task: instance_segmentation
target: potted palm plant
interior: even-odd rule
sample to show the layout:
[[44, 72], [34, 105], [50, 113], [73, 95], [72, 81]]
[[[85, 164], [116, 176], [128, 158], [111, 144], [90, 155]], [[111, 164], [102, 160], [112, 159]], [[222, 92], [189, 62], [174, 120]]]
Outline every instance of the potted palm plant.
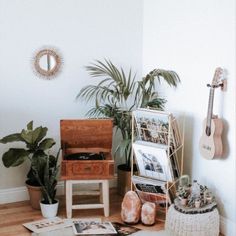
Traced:
[[48, 128], [40, 126], [34, 129], [33, 126], [33, 121], [30, 121], [27, 125], [26, 129], [22, 129], [21, 133], [14, 133], [6, 136], [0, 139], [0, 143], [5, 144], [13, 142], [20, 142], [24, 143], [25, 147], [21, 148], [11, 148], [3, 154], [2, 159], [4, 166], [8, 168], [11, 167], [15, 167], [20, 165], [27, 161], [30, 161], [31, 165], [30, 169], [27, 175], [26, 185], [28, 189], [30, 198], [30, 202], [31, 206], [35, 209], [40, 209], [39, 203], [41, 199], [41, 189], [40, 184], [33, 173], [32, 165], [37, 166], [39, 176], [44, 176], [44, 163], [46, 162], [48, 154], [47, 153], [51, 147], [56, 143], [52, 138], [45, 138]]
[[42, 214], [45, 218], [51, 218], [56, 216], [57, 214], [59, 202], [56, 198], [55, 200], [58, 174], [60, 166], [57, 164], [60, 151], [61, 150], [59, 150], [56, 157], [52, 156], [53, 155], [48, 155], [45, 162], [44, 161], [43, 168], [44, 172], [43, 176], [41, 175], [37, 164], [35, 165], [33, 162], [32, 167], [33, 173], [41, 187], [42, 193], [42, 199], [40, 202], [40, 206]]
[[124, 72], [123, 68], [119, 68], [112, 63], [111, 61], [107, 60], [104, 62], [97, 60], [96, 62], [86, 67], [86, 69], [92, 77], [103, 78], [95, 85], [88, 85], [81, 89], [77, 95], [77, 99], [83, 99], [87, 102], [91, 101], [94, 102], [94, 107], [88, 111], [87, 115], [91, 117], [106, 117], [113, 118], [113, 123], [116, 130], [120, 131], [122, 138], [115, 151], [115, 155], [121, 157], [124, 163], [118, 166], [118, 189], [122, 195], [131, 187], [125, 185], [121, 188], [121, 182], [124, 183], [123, 178], [119, 178], [119, 172], [123, 170], [126, 171], [130, 171], [131, 167], [131, 154], [132, 118], [131, 114], [133, 110], [140, 108], [151, 107], [156, 109], [163, 110], [166, 100], [159, 97], [156, 88], [156, 82], [161, 82], [162, 79], [167, 82], [169, 86], [176, 87], [180, 80], [178, 75], [173, 71], [159, 69], [155, 69], [148, 73], [145, 77], [140, 80], [136, 80], [136, 77], [130, 69], [129, 73]]

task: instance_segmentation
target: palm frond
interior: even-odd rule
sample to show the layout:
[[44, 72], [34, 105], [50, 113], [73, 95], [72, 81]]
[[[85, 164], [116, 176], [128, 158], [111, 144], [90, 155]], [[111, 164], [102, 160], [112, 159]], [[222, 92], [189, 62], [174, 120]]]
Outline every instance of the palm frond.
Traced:
[[[135, 76], [132, 76], [132, 74], [131, 69], [127, 77], [126, 75], [123, 69], [124, 68], [119, 69], [110, 61], [105, 59], [105, 63], [102, 62], [98, 60], [97, 59], [96, 63], [92, 63], [91, 65], [86, 67], [86, 69], [92, 77], [105, 77], [105, 79], [101, 81], [98, 85], [96, 85], [97, 89], [104, 90], [104, 92], [97, 92], [96, 95], [97, 100], [102, 100], [104, 99], [100, 96], [103, 95], [110, 96], [109, 92], [110, 93], [115, 97], [118, 102], [122, 103], [128, 100], [129, 97], [133, 92], [135, 85]], [[87, 101], [91, 99], [91, 96], [94, 96], [95, 92], [95, 90], [94, 86], [92, 90], [92, 88], [87, 86], [87, 88], [81, 90], [79, 94], [77, 95], [77, 99], [81, 97], [82, 97]]]
[[169, 70], [159, 69], [154, 69], [146, 75], [145, 80], [155, 80], [153, 79], [157, 78], [160, 84], [162, 79], [167, 82], [169, 86], [174, 86], [175, 88], [180, 81], [180, 79], [177, 73], [173, 71]]

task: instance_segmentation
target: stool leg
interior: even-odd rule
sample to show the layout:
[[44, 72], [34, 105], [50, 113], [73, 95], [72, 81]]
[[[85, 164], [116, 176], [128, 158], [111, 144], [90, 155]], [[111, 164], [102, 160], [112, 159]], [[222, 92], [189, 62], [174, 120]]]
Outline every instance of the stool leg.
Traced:
[[109, 215], [109, 182], [108, 180], [104, 180], [102, 184], [103, 192], [103, 199], [104, 209], [104, 213], [105, 217], [108, 217]]
[[64, 195], [66, 198], [66, 181], [64, 181]]
[[71, 181], [66, 181], [66, 210], [67, 218], [71, 218], [72, 216], [72, 196], [73, 198], [72, 193], [72, 185]]
[[103, 187], [102, 189], [103, 185], [102, 183], [99, 183], [99, 195], [100, 193], [99, 198], [100, 203], [103, 203]]

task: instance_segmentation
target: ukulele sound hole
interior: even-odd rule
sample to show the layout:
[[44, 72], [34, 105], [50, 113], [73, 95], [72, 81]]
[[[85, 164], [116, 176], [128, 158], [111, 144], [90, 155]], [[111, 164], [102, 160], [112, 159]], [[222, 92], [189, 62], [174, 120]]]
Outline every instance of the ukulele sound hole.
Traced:
[[206, 135], [209, 136], [211, 135], [211, 128], [207, 126], [206, 129]]

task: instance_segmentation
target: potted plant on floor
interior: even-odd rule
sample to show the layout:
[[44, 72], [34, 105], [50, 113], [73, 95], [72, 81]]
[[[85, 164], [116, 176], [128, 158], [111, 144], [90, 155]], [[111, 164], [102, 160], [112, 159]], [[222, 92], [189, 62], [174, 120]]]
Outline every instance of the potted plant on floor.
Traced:
[[123, 164], [118, 166], [118, 188], [122, 196], [125, 193], [127, 189], [130, 189], [130, 181], [125, 181], [119, 177], [119, 173], [124, 170], [126, 172], [131, 170], [131, 146], [132, 126], [131, 122], [132, 118], [131, 114], [133, 110], [140, 108], [151, 107], [156, 109], [163, 110], [166, 100], [158, 97], [158, 94], [156, 90], [156, 81], [160, 82], [162, 78], [171, 86], [176, 87], [180, 80], [177, 74], [173, 71], [158, 69], [153, 70], [140, 80], [136, 80], [136, 76], [132, 74], [131, 69], [127, 75], [122, 68], [117, 68], [111, 61], [105, 60], [105, 62], [97, 61], [86, 67], [87, 70], [92, 77], [103, 77], [104, 79], [100, 80], [97, 85], [89, 85], [82, 88], [77, 96], [77, 99], [83, 99], [87, 102], [91, 101], [94, 102], [94, 107], [86, 114], [91, 117], [106, 117], [113, 118], [114, 127], [121, 132], [122, 138], [115, 151], [115, 155], [121, 157], [123, 160]]
[[33, 173], [32, 168], [32, 164], [37, 165], [38, 171], [39, 176], [44, 176], [44, 171], [43, 166], [47, 159], [49, 149], [56, 143], [52, 138], [45, 138], [48, 128], [40, 126], [34, 129], [33, 126], [33, 120], [27, 124], [26, 129], [23, 129], [20, 133], [16, 133], [8, 135], [0, 139], [0, 143], [5, 144], [13, 142], [20, 142], [24, 143], [25, 147], [23, 148], [11, 148], [3, 154], [2, 159], [4, 166], [8, 168], [10, 167], [14, 167], [18, 166], [27, 161], [30, 161], [31, 165], [30, 169], [27, 175], [26, 185], [28, 189], [29, 193], [31, 206], [35, 209], [40, 209], [39, 203], [41, 199], [41, 188], [39, 183]]
[[61, 150], [59, 150], [56, 157], [52, 156], [53, 155], [47, 156], [46, 161], [43, 165], [44, 175], [40, 175], [40, 171], [38, 167], [37, 163], [32, 163], [32, 167], [33, 173], [41, 187], [42, 193], [42, 199], [40, 203], [40, 206], [42, 214], [45, 218], [51, 218], [56, 216], [57, 214], [59, 202], [56, 198], [55, 200], [58, 174], [60, 166], [57, 164], [60, 151]]

